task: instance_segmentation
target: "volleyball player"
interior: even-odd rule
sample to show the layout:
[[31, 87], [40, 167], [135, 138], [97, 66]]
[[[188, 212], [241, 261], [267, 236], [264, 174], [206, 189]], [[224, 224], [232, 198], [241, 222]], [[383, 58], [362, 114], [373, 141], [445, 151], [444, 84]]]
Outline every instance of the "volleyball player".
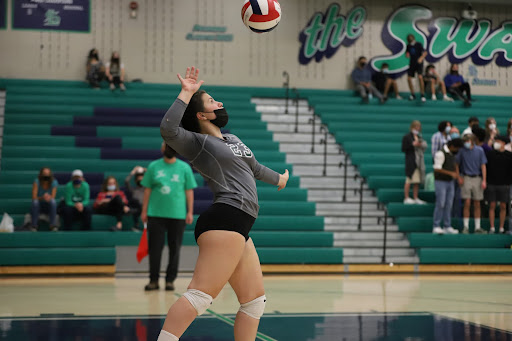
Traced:
[[[228, 115], [222, 103], [215, 100], [204, 91], [198, 91], [203, 82], [198, 80], [199, 70], [194, 67], [187, 69], [185, 77], [178, 75], [182, 88], [180, 94], [165, 115], [161, 123], [161, 134], [167, 144], [190, 161], [205, 179], [214, 194], [214, 204], [199, 216], [195, 229], [195, 237], [200, 250], [193, 277], [186, 293], [173, 304], [168, 313], [161, 332], [158, 341], [177, 341], [194, 319], [206, 311], [228, 281], [234, 290], [241, 305], [235, 320], [234, 332], [235, 340], [255, 340], [259, 322], [264, 310], [266, 300], [260, 263], [254, 244], [248, 234], [257, 217], [259, 210], [255, 178], [274, 185], [280, 190], [286, 186], [289, 177], [288, 170], [280, 174], [258, 163], [250, 149], [237, 137], [231, 134], [222, 134], [220, 129], [228, 123]], [[179, 127], [180, 120], [183, 128]]]

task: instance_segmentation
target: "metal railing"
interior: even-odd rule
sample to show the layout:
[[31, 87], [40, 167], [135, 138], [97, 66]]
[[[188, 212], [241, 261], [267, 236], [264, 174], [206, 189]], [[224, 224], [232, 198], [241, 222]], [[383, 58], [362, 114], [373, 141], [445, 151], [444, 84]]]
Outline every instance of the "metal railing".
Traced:
[[296, 112], [295, 113], [295, 130], [294, 128], [295, 133], [298, 133], [299, 115], [299, 105], [300, 95], [296, 88], [292, 88], [292, 92], [295, 94], [295, 98], [294, 99]]
[[327, 164], [327, 153], [328, 139], [328, 135], [329, 133], [326, 125], [322, 124], [320, 127], [320, 132], [323, 133], [324, 133], [324, 138], [320, 140], [320, 144], [323, 144], [324, 146], [323, 169], [323, 173], [322, 171], [323, 176], [326, 176]]
[[289, 75], [287, 71], [283, 71], [282, 76], [285, 77], [285, 80], [283, 84], [283, 87], [285, 87], [285, 114], [288, 114], [288, 110], [289, 92]]

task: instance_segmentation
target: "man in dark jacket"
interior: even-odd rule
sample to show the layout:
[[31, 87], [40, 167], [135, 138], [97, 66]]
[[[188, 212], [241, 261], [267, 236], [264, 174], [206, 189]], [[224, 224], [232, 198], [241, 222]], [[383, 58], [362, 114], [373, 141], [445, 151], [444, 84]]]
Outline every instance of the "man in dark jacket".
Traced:
[[[410, 132], [403, 136], [402, 141], [402, 146], [401, 150], [405, 153], [405, 168], [406, 180], [404, 186], [404, 204], [425, 204], [425, 201], [418, 199], [419, 185], [424, 182], [425, 176], [424, 152], [427, 148], [427, 142], [421, 138], [421, 123], [418, 121], [412, 121], [410, 128]], [[413, 198], [408, 197], [411, 183], [413, 186]]]

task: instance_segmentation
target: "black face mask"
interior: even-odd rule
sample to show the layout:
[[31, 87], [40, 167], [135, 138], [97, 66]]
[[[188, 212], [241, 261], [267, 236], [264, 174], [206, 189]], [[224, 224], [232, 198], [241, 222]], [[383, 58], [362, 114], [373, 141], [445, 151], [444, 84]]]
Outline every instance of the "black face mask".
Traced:
[[73, 179], [73, 184], [76, 185], [80, 185], [82, 182], [83, 181], [79, 179], [75, 179], [74, 181]]
[[140, 187], [141, 185], [141, 181], [136, 181], [136, 185]]
[[453, 75], [458, 75], [458, 71], [454, 70], [452, 70], [451, 73]]
[[360, 64], [359, 62], [359, 66], [362, 68], [364, 68], [366, 64], [365, 62], [361, 62]]
[[216, 119], [210, 121], [219, 128], [222, 128], [226, 126], [229, 120], [229, 117], [227, 112], [225, 108], [223, 108], [219, 109], [213, 110], [216, 115]]
[[114, 63], [119, 63], [119, 58], [113, 58], [112, 61]]
[[176, 151], [175, 151], [167, 146], [166, 146], [164, 151], [163, 154], [165, 158], [171, 159], [175, 157], [176, 155]]
[[51, 176], [42, 176], [41, 179], [43, 181], [50, 181], [51, 180]]

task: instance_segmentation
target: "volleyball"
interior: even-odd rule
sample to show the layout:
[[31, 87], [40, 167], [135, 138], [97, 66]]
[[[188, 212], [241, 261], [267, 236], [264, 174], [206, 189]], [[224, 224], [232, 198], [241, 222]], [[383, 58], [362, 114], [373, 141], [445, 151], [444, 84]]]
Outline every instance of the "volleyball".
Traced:
[[259, 33], [268, 32], [274, 29], [278, 24], [281, 18], [281, 11], [280, 4], [274, 0], [246, 0], [244, 3], [241, 14], [244, 24], [253, 31]]

